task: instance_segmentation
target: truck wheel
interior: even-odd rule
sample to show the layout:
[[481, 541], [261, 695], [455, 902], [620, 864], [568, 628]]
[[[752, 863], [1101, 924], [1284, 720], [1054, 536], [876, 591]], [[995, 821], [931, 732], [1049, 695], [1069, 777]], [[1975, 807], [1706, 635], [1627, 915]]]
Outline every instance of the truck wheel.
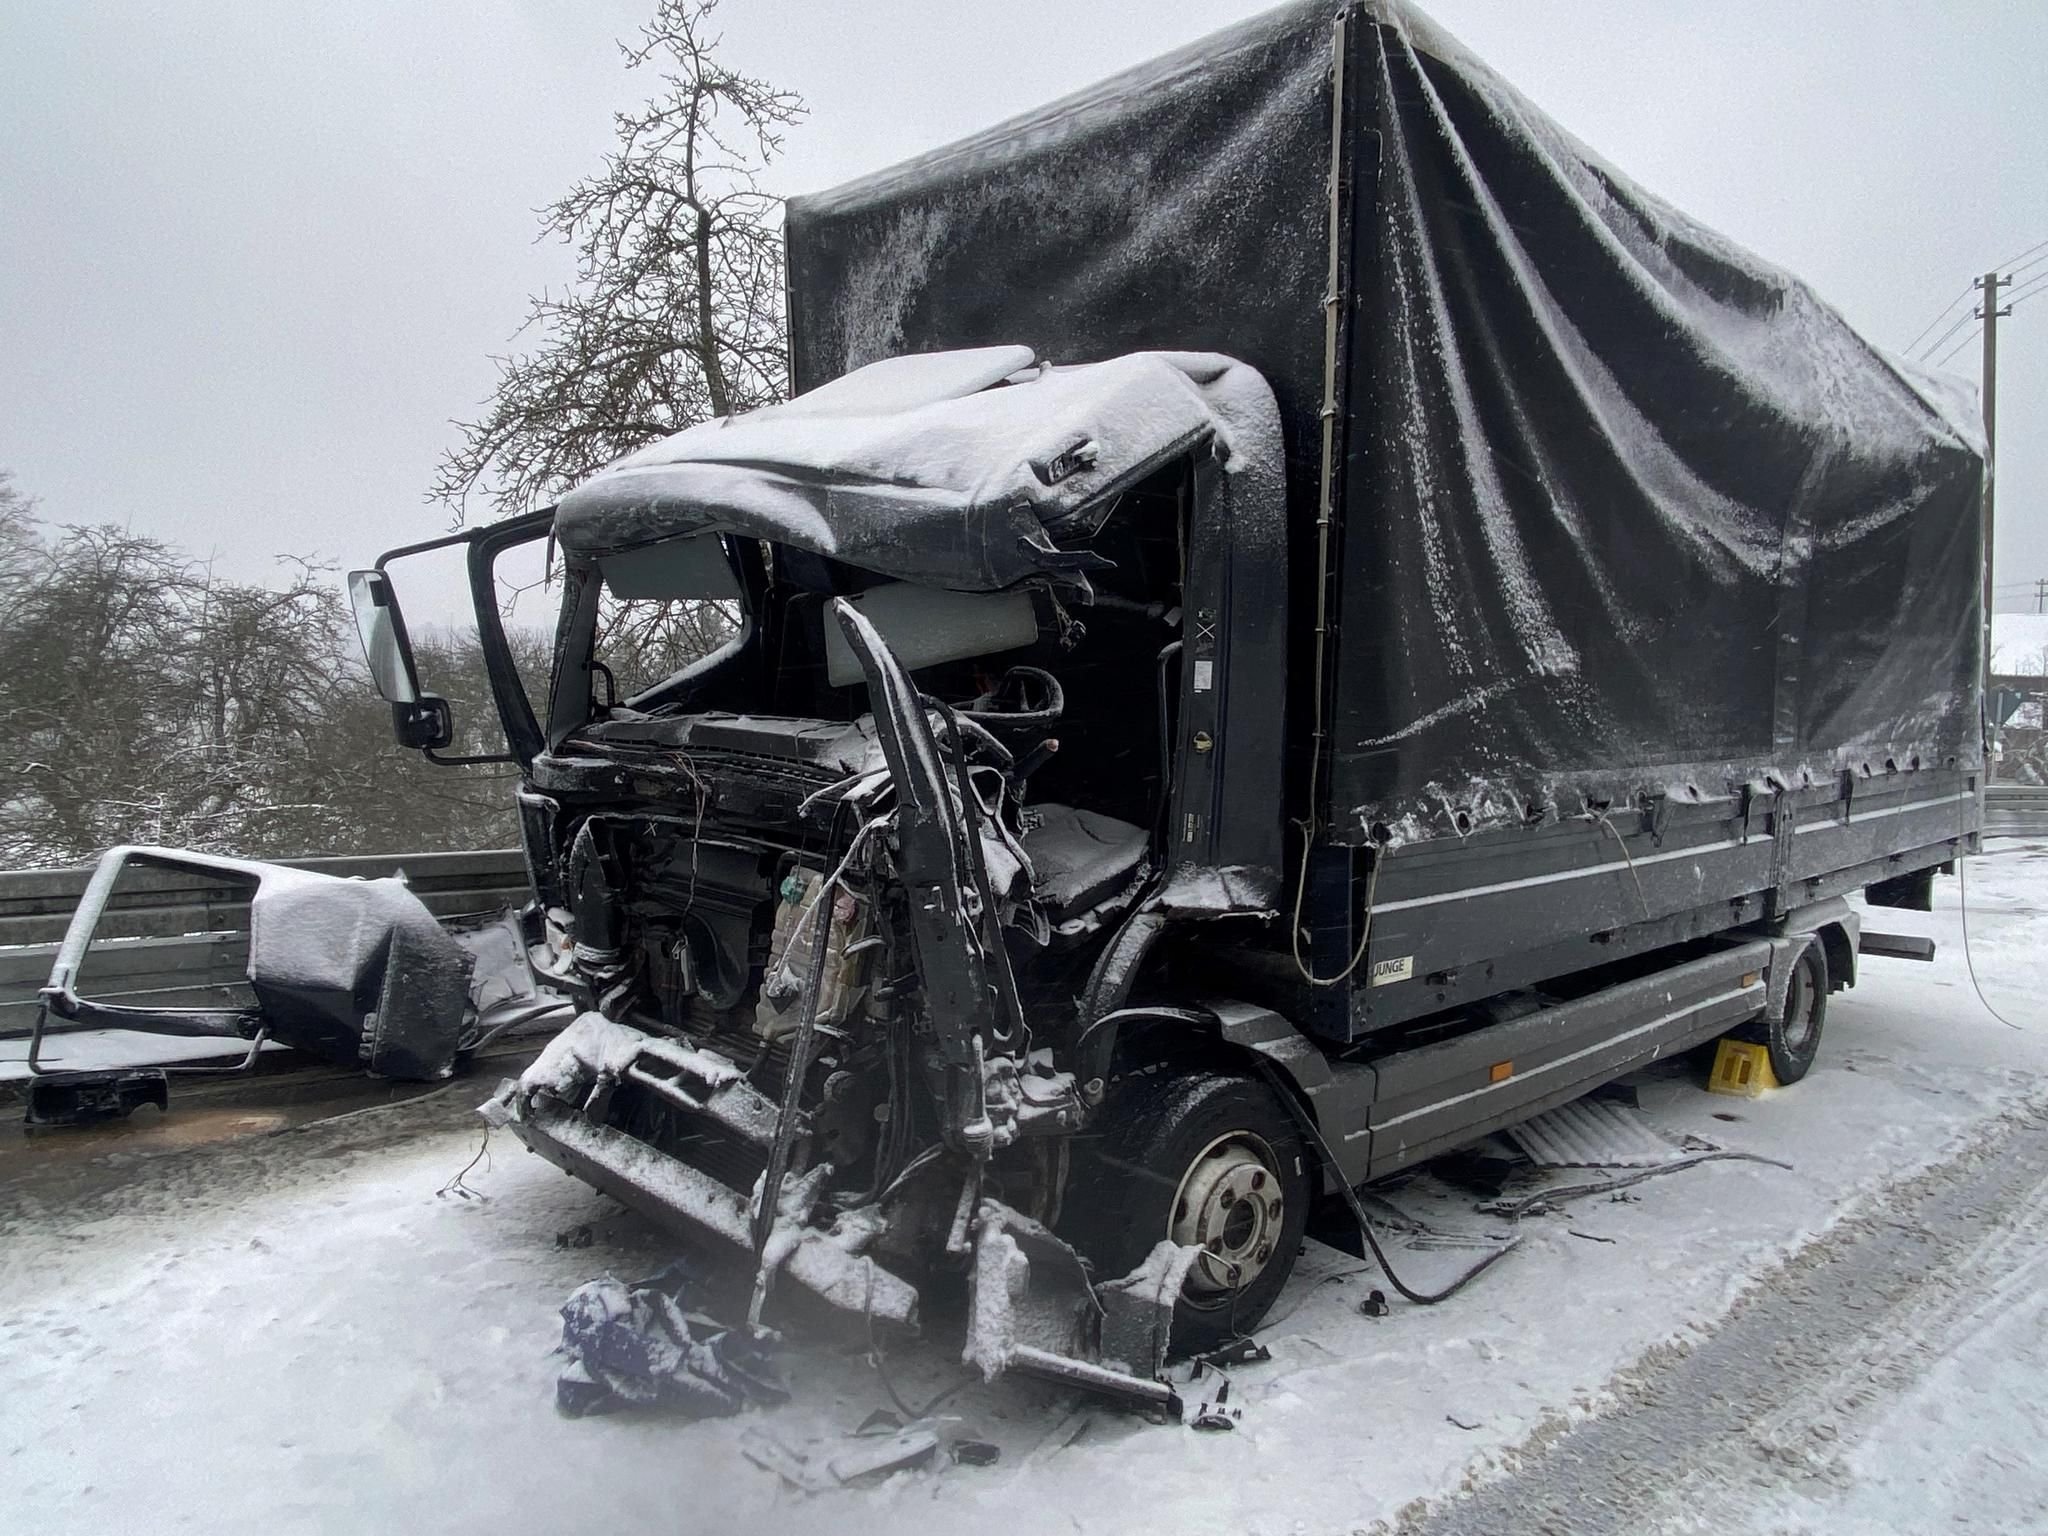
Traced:
[[1781, 1086], [1796, 1083], [1807, 1074], [1817, 1057], [1829, 993], [1829, 977], [1824, 946], [1816, 939], [1804, 948], [1790, 978], [1781, 1021], [1751, 1025], [1737, 1032], [1740, 1037], [1766, 1044], [1773, 1073]]
[[1204, 1072], [1182, 1075], [1155, 1073], [1127, 1079], [1114, 1090], [1097, 1118], [1104, 1133], [1087, 1154], [1069, 1197], [1069, 1232], [1103, 1279], [1119, 1277], [1138, 1266], [1162, 1238], [1206, 1249], [1189, 1273], [1175, 1317], [1173, 1343], [1176, 1353], [1200, 1352], [1250, 1332], [1271, 1306], [1291, 1273], [1303, 1238], [1311, 1187], [1309, 1158], [1293, 1120], [1266, 1085], [1238, 1077]]

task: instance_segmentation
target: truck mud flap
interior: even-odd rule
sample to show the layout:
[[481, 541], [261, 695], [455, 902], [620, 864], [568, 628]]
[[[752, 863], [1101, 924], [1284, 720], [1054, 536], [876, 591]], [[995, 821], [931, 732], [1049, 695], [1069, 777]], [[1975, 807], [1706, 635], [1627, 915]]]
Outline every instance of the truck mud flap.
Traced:
[[1115, 1398], [1133, 1406], [1180, 1412], [1179, 1396], [1160, 1376], [1166, 1362], [1174, 1309], [1187, 1272], [1201, 1250], [1162, 1242], [1136, 1273], [1098, 1288], [1092, 1284], [1082, 1260], [1071, 1247], [1039, 1223], [993, 1200], [981, 1201], [975, 1223], [968, 1328], [962, 1361], [979, 1369], [987, 1380], [1009, 1370]]

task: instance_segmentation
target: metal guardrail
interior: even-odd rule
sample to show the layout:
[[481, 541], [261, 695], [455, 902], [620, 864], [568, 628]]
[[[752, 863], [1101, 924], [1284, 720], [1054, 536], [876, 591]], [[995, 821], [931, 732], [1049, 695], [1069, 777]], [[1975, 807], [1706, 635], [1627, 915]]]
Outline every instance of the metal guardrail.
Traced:
[[2013, 784], [1991, 784], [1986, 791], [1984, 832], [1992, 836], [2023, 836], [2048, 835], [2048, 787]]
[[[184, 872], [133, 870], [124, 879], [103, 918], [81, 979], [88, 994], [140, 1005], [214, 1006], [240, 999], [246, 976], [248, 892], [245, 887]], [[0, 872], [0, 1038], [27, 1033], [62, 936], [93, 872], [89, 867]], [[494, 911], [525, 901], [529, 887], [521, 853], [511, 850], [316, 858], [282, 861], [295, 867], [348, 877], [379, 877], [402, 871], [429, 910], [444, 918]], [[2048, 787], [1996, 783], [1987, 789], [1986, 834], [2048, 836]]]
[[[186, 871], [130, 869], [105, 910], [81, 976], [81, 992], [137, 1005], [193, 1007], [226, 1005], [246, 995], [249, 893], [247, 886]], [[27, 1033], [62, 937], [94, 871], [88, 867], [0, 873], [0, 1037]], [[401, 872], [428, 909], [443, 919], [498, 910], [525, 901], [529, 882], [519, 850], [286, 859], [290, 866], [345, 877], [377, 878]]]

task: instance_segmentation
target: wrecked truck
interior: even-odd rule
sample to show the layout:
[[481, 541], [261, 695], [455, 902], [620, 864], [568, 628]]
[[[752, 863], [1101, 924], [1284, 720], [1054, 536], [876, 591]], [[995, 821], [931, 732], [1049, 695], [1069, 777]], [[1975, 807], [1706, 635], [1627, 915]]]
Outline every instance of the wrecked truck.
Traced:
[[[960, 144], [788, 206], [791, 400], [655, 441], [538, 512], [436, 542], [466, 544], [534, 889], [531, 965], [582, 1014], [486, 1112], [541, 1154], [687, 1235], [752, 1257], [755, 1307], [807, 1298], [881, 1325], [914, 1326], [933, 1286], [965, 1273], [972, 1361], [1146, 1394], [1168, 1349], [1206, 1348], [1254, 1329], [1288, 1278], [1314, 1204], [1551, 1107], [1650, 1060], [1742, 1031], [1790, 1084], [1813, 1063], [1828, 1005], [1873, 941], [1844, 897], [1923, 906], [1934, 871], [1974, 847], [1979, 824], [1982, 444], [1970, 403], [1868, 345], [1806, 287], [1636, 188], [1405, 4], [1291, 5]], [[399, 551], [351, 579], [367, 650], [402, 741], [436, 756], [452, 741], [448, 705], [421, 690], [390, 573]], [[560, 555], [552, 675], [528, 698], [490, 592], [500, 554], [543, 539]], [[671, 675], [639, 676], [621, 615], [681, 603], [724, 604], [732, 639]]]

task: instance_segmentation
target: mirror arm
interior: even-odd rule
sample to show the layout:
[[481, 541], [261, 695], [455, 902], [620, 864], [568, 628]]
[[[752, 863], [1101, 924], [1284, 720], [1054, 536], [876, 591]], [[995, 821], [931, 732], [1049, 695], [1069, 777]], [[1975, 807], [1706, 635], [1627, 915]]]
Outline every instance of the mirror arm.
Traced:
[[[542, 738], [506, 637], [496, 603], [494, 561], [504, 551], [543, 536], [552, 538], [553, 510], [550, 506], [485, 528], [463, 531], [393, 549], [380, 555], [372, 572], [350, 573], [350, 593], [363, 633], [365, 656], [378, 692], [392, 704], [393, 735], [401, 747], [417, 751], [440, 767], [527, 762], [543, 748]], [[454, 736], [451, 708], [446, 698], [421, 691], [401, 610], [389, 586], [387, 567], [396, 559], [459, 545], [467, 546], [467, 567], [483, 660], [511, 752], [498, 754], [446, 755]], [[378, 675], [378, 656], [383, 647], [375, 643], [355, 586], [358, 576], [375, 583], [375, 607], [382, 612], [386, 638], [402, 664], [405, 675], [388, 690]], [[402, 682], [406, 698], [392, 697]]]

